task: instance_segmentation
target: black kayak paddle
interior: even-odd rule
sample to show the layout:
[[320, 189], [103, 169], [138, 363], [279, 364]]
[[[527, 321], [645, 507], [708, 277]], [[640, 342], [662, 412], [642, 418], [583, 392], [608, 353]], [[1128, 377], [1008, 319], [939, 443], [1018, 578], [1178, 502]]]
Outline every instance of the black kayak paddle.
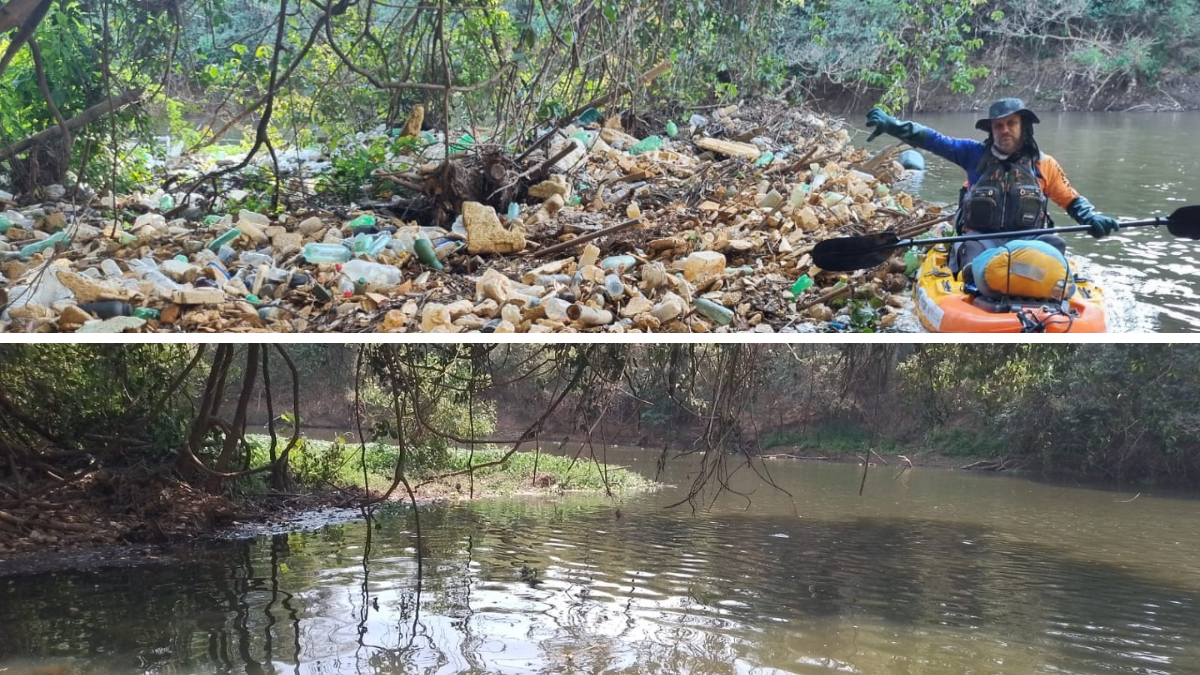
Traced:
[[[1051, 234], [1086, 232], [1091, 228], [1085, 224], [1060, 227], [1001, 232], [978, 233], [947, 237], [922, 239], [914, 238], [901, 240], [893, 232], [882, 232], [868, 235], [828, 239], [817, 243], [812, 251], [813, 261], [816, 266], [827, 271], [851, 271], [873, 267], [886, 261], [894, 249], [915, 246], [986, 239], [1011, 239]], [[1169, 232], [1176, 237], [1200, 240], [1200, 204], [1179, 208], [1168, 216], [1162, 216], [1150, 219], [1119, 223], [1119, 229], [1137, 227], [1166, 225]]]

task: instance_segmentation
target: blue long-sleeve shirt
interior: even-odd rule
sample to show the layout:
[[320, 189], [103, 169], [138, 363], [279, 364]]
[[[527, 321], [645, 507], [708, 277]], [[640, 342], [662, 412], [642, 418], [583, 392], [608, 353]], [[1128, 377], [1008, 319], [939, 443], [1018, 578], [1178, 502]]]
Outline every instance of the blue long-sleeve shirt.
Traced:
[[[984, 143], [973, 139], [953, 138], [928, 128], [916, 145], [922, 149], [929, 151], [959, 166], [966, 171], [968, 187], [973, 186], [980, 177], [979, 166], [981, 161], [990, 150]], [[1070, 184], [1058, 162], [1049, 155], [1042, 153], [1035, 166], [1041, 188], [1048, 198], [1064, 209], [1080, 194]]]

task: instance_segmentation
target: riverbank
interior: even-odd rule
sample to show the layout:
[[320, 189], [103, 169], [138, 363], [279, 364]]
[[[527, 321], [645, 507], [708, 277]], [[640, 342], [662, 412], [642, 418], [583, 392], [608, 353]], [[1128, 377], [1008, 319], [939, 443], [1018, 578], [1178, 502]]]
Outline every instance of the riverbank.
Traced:
[[[517, 452], [502, 465], [496, 464], [505, 453], [497, 448], [468, 451], [448, 450], [431, 463], [428, 457], [415, 457], [407, 472], [412, 495], [401, 484], [392, 489], [391, 471], [396, 457], [396, 446], [372, 443], [365, 449], [332, 442], [306, 441], [293, 457], [292, 470], [299, 486], [284, 494], [266, 492], [265, 487], [244, 481], [234, 485], [228, 494], [210, 495], [173, 476], [168, 467], [100, 471], [43, 497], [0, 508], [0, 576], [93, 567], [134, 565], [170, 561], [170, 550], [215, 537], [241, 537], [311, 528], [364, 517], [364, 507], [415, 502], [419, 507], [433, 503], [523, 495], [550, 497], [569, 491], [619, 492], [653, 487], [652, 483], [620, 467], [609, 467], [590, 460]], [[365, 489], [360, 458], [367, 461]], [[26, 485], [29, 494], [38, 494], [39, 485]]]

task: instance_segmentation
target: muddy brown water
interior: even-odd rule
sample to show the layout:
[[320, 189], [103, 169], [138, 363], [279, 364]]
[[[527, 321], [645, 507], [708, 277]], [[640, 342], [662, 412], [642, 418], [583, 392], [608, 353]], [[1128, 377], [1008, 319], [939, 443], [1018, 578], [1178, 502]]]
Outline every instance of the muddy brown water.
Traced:
[[[770, 476], [793, 496], [769, 488], [752, 471], [738, 471], [731, 484], [746, 496], [724, 495], [709, 509], [663, 508], [683, 496], [695, 468], [684, 460], [667, 464], [666, 480], [678, 486], [612, 500], [596, 495], [567, 495], [552, 499], [499, 499], [432, 507], [421, 516], [423, 559], [418, 563], [414, 520], [405, 511], [384, 516], [374, 525], [350, 522], [174, 550], [166, 562], [138, 567], [0, 578], [0, 673], [34, 673], [293, 673], [299, 675], [429, 673], [892, 673], [896, 674], [1037, 673], [1200, 673], [1200, 499], [1131, 488], [1100, 489], [921, 467], [897, 476], [895, 467], [874, 466], [859, 497], [859, 466], [791, 461], [769, 462]], [[612, 449], [609, 460], [653, 474], [656, 456]]]
[[[1041, 122], [1035, 129], [1040, 148], [1059, 160], [1072, 184], [1102, 212], [1124, 219], [1145, 219], [1170, 213], [1181, 206], [1200, 204], [1200, 157], [1194, 131], [1200, 127], [1200, 112], [1158, 113], [1058, 113], [1038, 111]], [[1080, 263], [1084, 272], [1099, 282], [1109, 295], [1110, 332], [1200, 332], [1200, 242], [1172, 237], [1165, 229], [1135, 228], [1098, 241], [1084, 234], [1068, 234], [1069, 252]], [[961, 168], [926, 152], [927, 170], [903, 185], [910, 191], [932, 201], [955, 203], [965, 175]], [[920, 114], [914, 119], [947, 135], [983, 140], [983, 134], [973, 129], [979, 113]], [[1051, 216], [1057, 225], [1074, 225], [1061, 209], [1051, 205]], [[866, 146], [872, 149], [882, 147], [888, 142], [886, 135]], [[865, 144], [865, 132], [856, 142]]]

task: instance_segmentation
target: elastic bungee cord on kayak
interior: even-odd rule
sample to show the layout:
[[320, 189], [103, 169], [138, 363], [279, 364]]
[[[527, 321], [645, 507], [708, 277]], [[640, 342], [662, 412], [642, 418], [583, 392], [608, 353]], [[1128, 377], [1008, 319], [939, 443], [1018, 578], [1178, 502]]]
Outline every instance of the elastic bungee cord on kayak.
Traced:
[[1027, 309], [1018, 309], [1015, 313], [1017, 318], [1021, 325], [1020, 333], [1046, 333], [1051, 323], [1058, 323], [1051, 320], [1059, 316], [1065, 317], [1067, 326], [1061, 332], [1070, 332], [1075, 320], [1074, 316], [1061, 308], [1052, 308], [1044, 305], [1041, 310], [1045, 313], [1040, 317], [1034, 312]]

